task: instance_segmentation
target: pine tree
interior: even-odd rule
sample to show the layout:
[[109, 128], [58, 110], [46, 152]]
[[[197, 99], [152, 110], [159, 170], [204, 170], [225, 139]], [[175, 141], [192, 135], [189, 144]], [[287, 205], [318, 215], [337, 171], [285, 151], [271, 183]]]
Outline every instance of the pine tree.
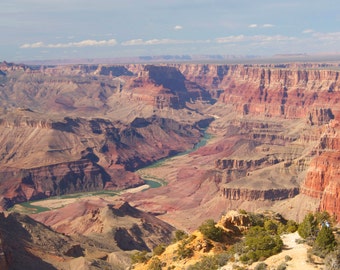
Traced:
[[299, 226], [298, 228], [298, 232], [301, 237], [305, 239], [309, 237], [314, 237], [316, 233], [317, 229], [317, 222], [313, 214], [311, 213], [310, 213], [306, 215], [303, 221]]
[[323, 226], [317, 236], [313, 246], [313, 253], [323, 258], [330, 252], [333, 251], [336, 246], [336, 242], [332, 229], [327, 226]]

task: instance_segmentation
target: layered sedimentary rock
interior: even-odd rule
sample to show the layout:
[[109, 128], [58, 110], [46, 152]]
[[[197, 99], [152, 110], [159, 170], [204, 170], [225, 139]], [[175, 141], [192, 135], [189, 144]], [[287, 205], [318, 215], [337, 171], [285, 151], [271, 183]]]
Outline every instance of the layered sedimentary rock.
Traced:
[[172, 239], [173, 227], [150, 214], [139, 210], [129, 205], [129, 203], [120, 201], [112, 203], [104, 199], [92, 198], [77, 201], [68, 205], [62, 209], [58, 209], [51, 213], [46, 212], [32, 215], [35, 220], [42, 222], [51, 227], [58, 232], [68, 235], [84, 235], [92, 239], [103, 238], [103, 243], [114, 243], [120, 249], [125, 251], [130, 250], [146, 250], [150, 251], [156, 246], [162, 243], [170, 243]]
[[2, 163], [0, 168], [1, 194], [1, 203], [4, 208], [10, 207], [15, 203], [70, 193], [108, 189], [118, 190], [143, 184], [143, 182], [133, 171], [154, 161], [185, 150], [199, 141], [202, 122], [183, 124], [171, 119], [155, 117], [146, 118], [137, 118], [129, 124], [124, 124], [106, 119], [96, 118], [88, 119], [67, 117], [59, 121], [48, 119], [30, 110], [21, 110], [5, 115], [0, 122], [2, 139], [0, 143], [2, 151], [0, 159]]
[[299, 189], [298, 188], [286, 189], [274, 189], [258, 190], [254, 189], [252, 190], [236, 188], [238, 189], [226, 188], [223, 191], [223, 197], [224, 195], [227, 199], [234, 200], [245, 200], [249, 201], [262, 200], [281, 200], [294, 197], [295, 196], [299, 193]]
[[[148, 65], [122, 65], [118, 66], [90, 65], [59, 67], [34, 67], [1, 63], [0, 102], [3, 108], [1, 122], [1, 138], [15, 137], [15, 140], [1, 139], [2, 151], [0, 155], [2, 172], [11, 174], [17, 170], [35, 176], [25, 180], [30, 185], [15, 180], [16, 185], [25, 188], [20, 194], [36, 194], [48, 194], [50, 190], [38, 191], [37, 183], [43, 179], [54, 186], [52, 194], [57, 194], [62, 176], [55, 169], [70, 164], [69, 169], [64, 170], [66, 176], [75, 166], [89, 168], [88, 173], [83, 173], [84, 178], [73, 185], [81, 191], [91, 188], [113, 188], [139, 184], [140, 180], [131, 174], [134, 170], [160, 159], [188, 149], [198, 142], [201, 136], [200, 129], [209, 125], [215, 117], [208, 131], [220, 139], [216, 143], [197, 152], [207, 158], [207, 175], [211, 175], [224, 198], [231, 200], [270, 200], [289, 198], [300, 192], [321, 199], [320, 208], [339, 215], [340, 209], [334, 201], [338, 193], [337, 174], [338, 131], [340, 91], [339, 72], [335, 64], [233, 65], [201, 64]], [[116, 180], [130, 178], [128, 184]], [[75, 190], [68, 185], [68, 192]]]
[[333, 215], [339, 220], [340, 214], [339, 196], [340, 188], [339, 176], [340, 172], [339, 162], [340, 160], [340, 151], [339, 128], [339, 124], [335, 122], [330, 125], [326, 125], [323, 129], [323, 132], [316, 150], [317, 155], [312, 161], [308, 170], [305, 180], [302, 184], [301, 189], [302, 193], [314, 198], [318, 198], [320, 201], [319, 211], [327, 211]]
[[[151, 250], [156, 246], [165, 243], [170, 243], [174, 228], [151, 215], [131, 207], [128, 203], [122, 202], [111, 204], [101, 199], [89, 201], [79, 201], [63, 209], [58, 210], [48, 217], [42, 215], [34, 216], [35, 220], [30, 217], [16, 213], [5, 214], [0, 212], [0, 263], [1, 269], [77, 269], [125, 269], [131, 264], [130, 255], [122, 252], [128, 250]], [[42, 220], [47, 226], [36, 220]]]

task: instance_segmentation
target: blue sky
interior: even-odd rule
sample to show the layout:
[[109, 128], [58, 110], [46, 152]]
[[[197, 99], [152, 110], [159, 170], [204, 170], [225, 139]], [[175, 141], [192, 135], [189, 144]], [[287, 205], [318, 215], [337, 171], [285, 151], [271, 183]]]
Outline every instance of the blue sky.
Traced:
[[340, 53], [340, 0], [334, 0], [209, 0], [102, 0], [0, 0], [0, 60], [12, 61], [54, 59], [127, 57], [168, 54], [172, 55], [193, 54], [251, 55], [268, 56], [279, 54], [304, 53], [310, 54], [327, 53]]

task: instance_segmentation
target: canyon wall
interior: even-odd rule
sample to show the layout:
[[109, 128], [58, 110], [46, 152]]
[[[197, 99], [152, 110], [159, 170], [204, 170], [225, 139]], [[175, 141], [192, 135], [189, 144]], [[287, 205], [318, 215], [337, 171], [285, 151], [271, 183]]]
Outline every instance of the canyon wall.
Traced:
[[[221, 193], [227, 200], [250, 201], [257, 200], [286, 199], [301, 193], [320, 200], [319, 210], [329, 212], [339, 220], [340, 216], [339, 194], [340, 186], [338, 179], [339, 171], [339, 144], [340, 86], [338, 65], [322, 64], [246, 65], [187, 65], [177, 65], [178, 69], [188, 78], [209, 89], [211, 96], [230, 107], [248, 120], [248, 126], [240, 128], [246, 124], [233, 124], [228, 126], [230, 130], [236, 129], [239, 136], [245, 135], [244, 140], [256, 141], [260, 144], [268, 144], [262, 148], [268, 150], [268, 155], [262, 155], [252, 158], [245, 153], [241, 156], [233, 156], [232, 151], [221, 158], [215, 159], [215, 167], [223, 172], [223, 181], [228, 184], [221, 188]], [[267, 187], [263, 188], [263, 184], [268, 177], [263, 174], [259, 176], [262, 180], [258, 182], [255, 176], [251, 176], [252, 172], [259, 172], [265, 168], [272, 167], [271, 173], [279, 165], [286, 169], [277, 171], [290, 171], [285, 179], [296, 179], [295, 187], [271, 189]], [[303, 120], [303, 124], [296, 122], [296, 129], [301, 129], [294, 136], [290, 136], [293, 127], [263, 127], [270, 119]], [[291, 156], [287, 155], [273, 155], [269, 149], [279, 144], [285, 147], [279, 151], [284, 154], [287, 147], [301, 148], [300, 154]], [[252, 118], [262, 119], [262, 126], [257, 126], [252, 122]], [[276, 183], [287, 181], [278, 176]]]
[[136, 118], [129, 124], [124, 124], [107, 119], [97, 118], [87, 119], [66, 117], [60, 120], [50, 119], [30, 110], [20, 109], [8, 114], [0, 120], [1, 153], [0, 158], [0, 188], [1, 208], [6, 209], [14, 204], [29, 200], [80, 192], [96, 191], [105, 189], [112, 190], [119, 190], [144, 184], [144, 182], [134, 171], [164, 157], [170, 156], [194, 146], [201, 138], [201, 127], [208, 124], [200, 121], [190, 124], [180, 123], [174, 120], [155, 116], [150, 118]]
[[[338, 66], [330, 64], [228, 65], [209, 64], [129, 65], [110, 66], [100, 65], [75, 65], [63, 67], [34, 67], [1, 63], [0, 103], [2, 107], [0, 123], [1, 147], [0, 159], [3, 172], [22, 170], [32, 170], [29, 175], [41, 175], [33, 170], [40, 168], [44, 176], [30, 178], [34, 183], [35, 191], [31, 191], [24, 182], [29, 180], [12, 180], [15, 185], [25, 187], [26, 194], [46, 194], [47, 188], [40, 191], [36, 183], [45, 178], [47, 182], [55, 184], [54, 191], [58, 190], [58, 181], [51, 181], [54, 169], [65, 166], [65, 175], [72, 171], [72, 164], [87, 164], [85, 168], [91, 168], [84, 176], [84, 182], [76, 182], [77, 190], [82, 191], [89, 187], [104, 188], [125, 186], [111, 179], [124, 179], [128, 173], [131, 177], [131, 186], [140, 183], [140, 179], [132, 177], [133, 171], [157, 160], [191, 148], [200, 140], [203, 128], [210, 126], [209, 131], [219, 137], [220, 141], [204, 153], [212, 159], [211, 170], [218, 170], [221, 193], [228, 200], [279, 200], [295, 196], [299, 192], [314, 198], [320, 198], [320, 208], [340, 217], [340, 206], [337, 202], [339, 189], [338, 176], [340, 100], [340, 87]], [[111, 176], [110, 180], [104, 177], [102, 171]], [[1, 182], [5, 183], [5, 177], [1, 177]]]

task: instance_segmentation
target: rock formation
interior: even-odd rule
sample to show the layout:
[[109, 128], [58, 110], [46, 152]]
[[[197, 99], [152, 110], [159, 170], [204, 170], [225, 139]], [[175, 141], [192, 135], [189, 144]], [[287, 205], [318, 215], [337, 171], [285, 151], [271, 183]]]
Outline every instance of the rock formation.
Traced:
[[94, 118], [90, 119], [66, 117], [59, 121], [44, 119], [37, 113], [27, 110], [19, 110], [13, 117], [12, 113], [5, 115], [0, 122], [2, 137], [7, 138], [0, 143], [3, 150], [1, 155], [0, 178], [3, 183], [0, 187], [2, 198], [2, 207], [7, 208], [18, 202], [77, 192], [107, 189], [116, 190], [141, 185], [143, 181], [131, 172], [158, 159], [186, 150], [195, 144], [200, 139], [200, 123], [182, 124], [174, 120], [155, 116], [148, 118], [136, 118], [129, 124], [124, 124], [106, 119]]
[[[274, 204], [276, 200], [290, 199], [300, 193], [320, 200], [319, 210], [326, 210], [339, 217], [340, 209], [336, 202], [338, 191], [337, 175], [340, 85], [338, 66], [334, 64], [282, 64], [248, 65], [188, 64], [148, 65], [136, 64], [115, 66], [95, 65], [78, 65], [41, 67], [9, 64], [1, 63], [0, 103], [2, 107], [0, 126], [0, 163], [1, 182], [0, 191], [3, 207], [25, 200], [78, 191], [105, 189], [119, 189], [144, 183], [133, 171], [164, 157], [168, 157], [191, 148], [202, 139], [202, 127], [215, 137], [209, 145], [191, 154], [190, 161], [177, 165], [181, 168], [169, 175], [168, 187], [155, 192], [160, 196], [163, 191], [175, 198], [180, 185], [188, 186], [188, 195], [184, 189], [177, 194], [196, 198], [179, 206], [176, 202], [163, 202], [151, 192], [131, 196], [137, 206], [153, 205], [154, 211], [163, 213], [173, 209], [188, 211], [199, 201], [213, 205], [216, 196], [231, 207], [253, 201]], [[209, 187], [209, 192], [204, 193], [201, 187]]]
[[[1, 269], [120, 269], [124, 269], [130, 265], [130, 259], [128, 254], [121, 251], [134, 250], [150, 250], [162, 243], [169, 243], [173, 232], [174, 228], [151, 215], [131, 207], [128, 203], [121, 202], [113, 204], [109, 204], [103, 200], [96, 200], [90, 201], [79, 201], [47, 217], [43, 214], [34, 216], [35, 220], [27, 216], [16, 213], [6, 214], [0, 212], [0, 263]], [[42, 220], [47, 226], [36, 220]]]
[[139, 210], [133, 207], [126, 202], [118, 201], [110, 202], [104, 199], [100, 199], [92, 198], [93, 199], [82, 200], [72, 203], [61, 209], [54, 210], [53, 213], [46, 212], [32, 215], [35, 220], [39, 221], [52, 228], [57, 232], [69, 235], [83, 235], [92, 239], [102, 239], [103, 243], [115, 243], [119, 249], [125, 251], [138, 250], [142, 251], [145, 250], [150, 251], [156, 246], [162, 243], [170, 243], [172, 238], [174, 227], [162, 221], [150, 214]]

